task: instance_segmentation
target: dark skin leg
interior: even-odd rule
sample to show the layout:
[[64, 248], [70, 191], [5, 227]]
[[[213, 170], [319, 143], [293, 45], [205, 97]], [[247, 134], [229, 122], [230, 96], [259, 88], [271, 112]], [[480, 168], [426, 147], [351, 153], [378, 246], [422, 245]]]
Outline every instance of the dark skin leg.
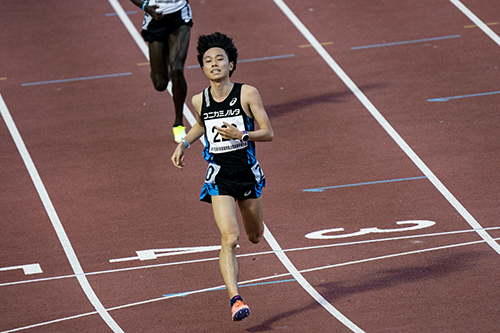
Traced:
[[175, 110], [175, 119], [174, 126], [183, 125], [183, 107], [187, 93], [187, 86], [184, 74], [184, 66], [187, 55], [190, 37], [190, 26], [183, 25], [169, 35], [168, 43], [156, 41], [149, 43], [149, 49], [151, 72], [151, 76], [155, 89], [159, 91], [163, 91], [167, 89], [168, 81], [172, 80], [172, 91]]

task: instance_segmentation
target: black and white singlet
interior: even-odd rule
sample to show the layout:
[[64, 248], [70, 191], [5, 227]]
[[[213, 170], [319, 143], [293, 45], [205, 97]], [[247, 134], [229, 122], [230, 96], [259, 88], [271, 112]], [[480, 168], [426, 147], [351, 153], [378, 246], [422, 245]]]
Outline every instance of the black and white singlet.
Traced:
[[241, 100], [241, 89], [244, 84], [238, 83], [234, 83], [233, 89], [224, 101], [219, 103], [214, 100], [210, 92], [210, 87], [204, 89], [201, 115], [205, 128], [205, 148], [203, 154], [206, 161], [210, 163], [214, 163], [221, 166], [234, 167], [244, 167], [254, 165], [257, 161], [255, 155], [255, 143], [251, 141], [244, 142], [239, 140], [233, 140], [223, 139], [217, 131], [215, 126], [222, 127], [224, 122], [234, 125], [241, 131], [254, 131], [254, 119], [247, 116], [242, 107]]

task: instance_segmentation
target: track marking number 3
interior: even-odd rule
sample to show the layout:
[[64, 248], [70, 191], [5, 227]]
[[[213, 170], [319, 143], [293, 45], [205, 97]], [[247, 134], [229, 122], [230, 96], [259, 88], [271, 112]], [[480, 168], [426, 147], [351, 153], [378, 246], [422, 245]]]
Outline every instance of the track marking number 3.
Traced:
[[309, 239], [322, 239], [320, 240], [343, 238], [359, 236], [368, 234], [373, 233], [387, 233], [398, 232], [411, 231], [430, 227], [436, 224], [435, 222], [427, 220], [410, 220], [408, 221], [399, 221], [395, 224], [402, 225], [411, 225], [411, 226], [399, 228], [389, 229], [380, 229], [376, 227], [367, 228], [363, 228], [356, 232], [345, 234], [341, 234], [331, 235], [330, 233], [342, 232], [345, 228], [338, 228], [328, 229], [312, 232], [304, 236]]

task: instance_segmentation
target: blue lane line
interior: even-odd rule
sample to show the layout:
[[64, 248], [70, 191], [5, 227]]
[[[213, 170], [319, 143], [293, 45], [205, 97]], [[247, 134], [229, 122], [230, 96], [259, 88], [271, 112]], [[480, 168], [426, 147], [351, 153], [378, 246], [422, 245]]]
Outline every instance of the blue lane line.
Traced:
[[[271, 60], [280, 59], [294, 57], [294, 54], [287, 54], [289, 55], [285, 55], [266, 57], [250, 59], [238, 60], [237, 64], [238, 63], [250, 62], [261, 61]], [[200, 66], [198, 65], [191, 65], [186, 67], [189, 69], [194, 68], [200, 68]]]
[[87, 80], [97, 79], [115, 77], [133, 75], [131, 74], [133, 73], [129, 72], [127, 73], [123, 73], [106, 75], [96, 76], [78, 78], [66, 79], [47, 81], [28, 83], [23, 83], [22, 86], [30, 86], [48, 84], [66, 82], [71, 82]]
[[322, 192], [327, 189], [331, 189], [349, 187], [365, 185], [368, 185], [377, 184], [395, 182], [411, 180], [422, 179], [428, 178], [426, 176], [422, 176], [420, 177], [416, 177], [397, 179], [370, 182], [360, 183], [342, 185], [325, 187], [319, 188], [309, 189], [305, 189], [302, 191], [307, 192]]
[[[238, 285], [238, 288], [254, 286], [267, 285], [281, 283], [290, 282], [294, 282], [297, 280], [293, 279], [289, 279], [287, 280], [283, 280], [267, 282], [248, 284]], [[162, 296], [164, 297], [185, 297], [192, 293], [193, 292], [182, 292], [184, 293], [180, 293], [168, 294]], [[220, 287], [218, 288], [210, 289], [210, 291], [223, 290], [227, 288], [225, 287]]]
[[451, 36], [447, 36], [431, 38], [414, 40], [398, 42], [388, 43], [369, 45], [365, 46], [351, 47], [352, 51], [353, 50], [372, 48], [383, 47], [388, 46], [401, 45], [405, 44], [416, 43], [432, 41], [448, 39], [456, 38], [460, 38], [462, 36], [460, 35], [453, 35]]
[[294, 54], [289, 54], [287, 55], [274, 56], [268, 57], [256, 58], [252, 59], [240, 60], [239, 63], [246, 62], [264, 61], [269, 60], [280, 59], [294, 57]]
[[476, 94], [466, 95], [456, 96], [440, 98], [430, 99], [426, 100], [429, 102], [445, 102], [452, 99], [456, 99], [472, 97], [483, 96], [496, 94], [500, 94], [500, 91], [496, 91], [494, 92], [480, 93]]

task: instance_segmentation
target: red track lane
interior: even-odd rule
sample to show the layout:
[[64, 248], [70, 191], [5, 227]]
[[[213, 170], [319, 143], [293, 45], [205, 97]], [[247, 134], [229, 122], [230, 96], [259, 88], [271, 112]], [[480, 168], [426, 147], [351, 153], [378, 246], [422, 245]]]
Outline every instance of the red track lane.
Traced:
[[[187, 153], [185, 170], [180, 171], [171, 166], [173, 106], [169, 94], [154, 92], [145, 58], [121, 22], [106, 0], [73, 2], [27, 0], [23, 2], [0, 1], [0, 92], [29, 152], [80, 263], [95, 294], [123, 332], [351, 332], [292, 279], [267, 242], [254, 245], [241, 237], [240, 280], [267, 283], [240, 289], [253, 314], [240, 323], [231, 322], [226, 290], [205, 290], [222, 285], [215, 251], [138, 260], [136, 251], [219, 245], [219, 236], [208, 205], [197, 201], [205, 169], [199, 141]], [[264, 195], [266, 225], [284, 250], [298, 271], [329, 303], [365, 332], [495, 332], [500, 325], [499, 254], [486, 244], [415, 165], [271, 0], [191, 0], [194, 24], [187, 66], [195, 66], [196, 36], [220, 30], [234, 38], [241, 60], [294, 55], [271, 60], [239, 62], [233, 80], [258, 87], [277, 135], [273, 142], [258, 144], [257, 152], [268, 182]], [[498, 228], [500, 144], [500, 93], [431, 103], [429, 99], [499, 92], [500, 48], [449, 1], [285, 0], [286, 4], [442, 183], [484, 228]], [[0, 331], [43, 332], [111, 332], [81, 289], [5, 123], [0, 121], [0, 313]], [[500, 10], [494, 0], [478, 2], [463, 0], [464, 4], [495, 32], [500, 35]], [[186, 69], [190, 97], [208, 84], [198, 67]], [[309, 240], [305, 234], [335, 228], [345, 231], [325, 233], [330, 236], [372, 230], [353, 237]], [[429, 220], [436, 224], [420, 230], [380, 232], [404, 227], [396, 221]], [[119, 0], [138, 30], [143, 13], [128, 0]], [[26, 86], [22, 84], [113, 74], [124, 76]], [[1, 269], [38, 263], [44, 272], [26, 276], [21, 269]], [[353, 47], [424, 40], [439, 37], [449, 38], [357, 49]], [[489, 230], [491, 237], [500, 237], [500, 230]], [[385, 181], [414, 177], [418, 179], [390, 182]], [[325, 187], [322, 192], [302, 191]], [[183, 297], [174, 294], [197, 292]]]

